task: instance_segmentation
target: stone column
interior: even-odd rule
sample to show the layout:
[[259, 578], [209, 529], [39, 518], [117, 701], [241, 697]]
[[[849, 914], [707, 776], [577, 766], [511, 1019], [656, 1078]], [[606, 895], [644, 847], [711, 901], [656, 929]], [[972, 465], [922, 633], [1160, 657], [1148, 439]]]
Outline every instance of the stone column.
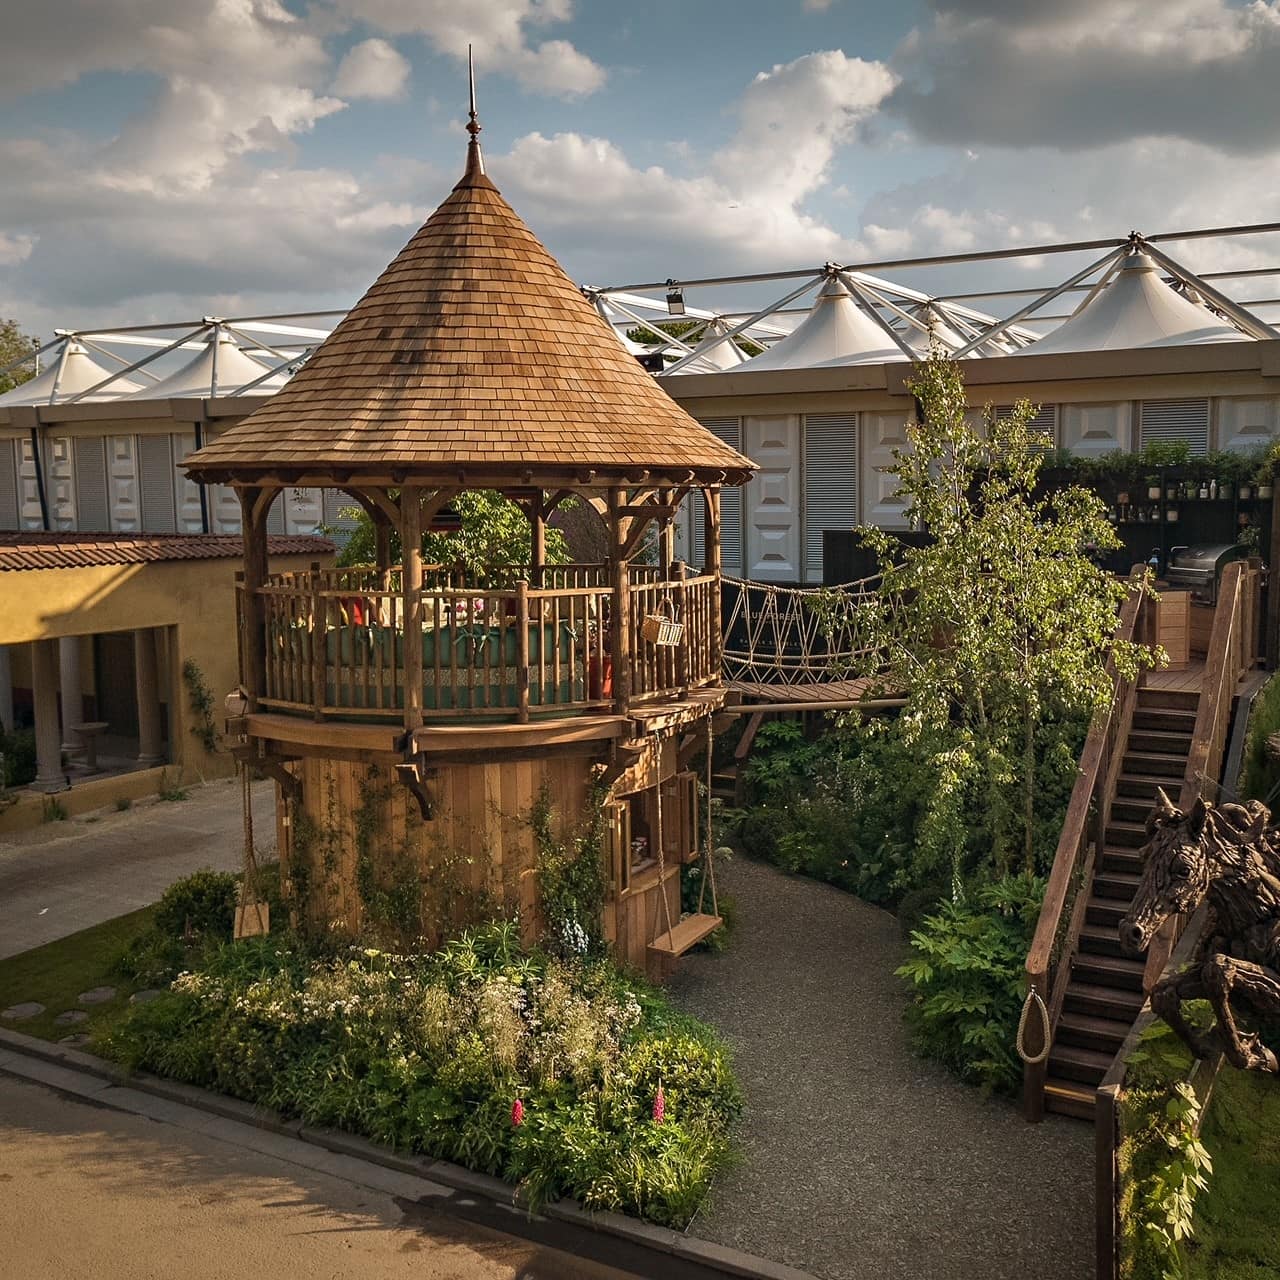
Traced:
[[32, 649], [33, 693], [37, 758], [37, 774], [34, 785], [36, 790], [51, 792], [63, 790], [67, 785], [61, 763], [60, 730], [57, 701], [58, 663], [59, 647], [56, 638], [33, 642]]
[[8, 646], [0, 645], [0, 724], [6, 733], [11, 733], [14, 727], [11, 659], [11, 652]]
[[72, 753], [80, 750], [83, 744], [72, 727], [83, 722], [83, 702], [81, 676], [80, 641], [78, 637], [64, 637], [59, 640], [61, 707], [61, 742], [63, 752]]
[[135, 671], [139, 735], [138, 764], [143, 767], [152, 767], [165, 762], [162, 751], [160, 702], [158, 682], [158, 665], [155, 630], [149, 628], [136, 630], [134, 634]]

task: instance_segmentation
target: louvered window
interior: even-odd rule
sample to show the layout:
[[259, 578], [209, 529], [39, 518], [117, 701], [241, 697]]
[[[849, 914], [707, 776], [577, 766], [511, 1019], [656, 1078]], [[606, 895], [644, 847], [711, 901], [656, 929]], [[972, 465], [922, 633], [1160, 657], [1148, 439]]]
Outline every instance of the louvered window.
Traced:
[[82, 531], [104, 532], [110, 529], [108, 485], [105, 446], [105, 440], [101, 438], [78, 438], [73, 439], [74, 468], [77, 526]]
[[268, 534], [275, 535], [282, 535], [287, 532], [286, 521], [286, 507], [287, 497], [285, 492], [279, 492], [269, 508], [266, 525]]
[[149, 532], [175, 532], [177, 527], [175, 501], [175, 472], [171, 437], [167, 435], [138, 436], [138, 468], [142, 530]]
[[1139, 449], [1154, 441], [1186, 442], [1193, 456], [1207, 454], [1209, 435], [1209, 401], [1205, 399], [1178, 399], [1142, 402], [1140, 408]]
[[[1058, 405], [1041, 405], [1028, 424], [1028, 431], [1033, 441], [1034, 446], [1044, 451], [1048, 451], [1055, 448], [1058, 422]], [[997, 422], [1012, 418], [1016, 405], [1000, 405], [995, 407], [993, 416]]]
[[[723, 572], [731, 576], [741, 575], [743, 560], [743, 512], [742, 489], [736, 486], [721, 488], [721, 559]], [[691, 502], [691, 529], [692, 565], [700, 570], [705, 562], [704, 521], [704, 506], [700, 495], [695, 495]], [[723, 442], [736, 450], [741, 450], [742, 434], [741, 419], [736, 417], [699, 418], [702, 424]]]
[[20, 527], [19, 492], [17, 461], [14, 441], [0, 441], [0, 528], [7, 530], [16, 530]]
[[821, 583], [823, 575], [823, 531], [828, 530], [852, 530], [857, 522], [857, 414], [822, 414], [804, 416], [803, 449], [803, 522], [805, 579], [809, 582]]

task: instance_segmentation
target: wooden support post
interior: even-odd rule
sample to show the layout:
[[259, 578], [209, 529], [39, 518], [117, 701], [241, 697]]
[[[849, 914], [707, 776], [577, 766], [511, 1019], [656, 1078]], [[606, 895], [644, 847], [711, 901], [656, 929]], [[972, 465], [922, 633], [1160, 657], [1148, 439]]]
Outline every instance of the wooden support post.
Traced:
[[[662, 574], [665, 579], [670, 580], [673, 576], [675, 556], [675, 531], [674, 520], [671, 515], [665, 515], [660, 518], [658, 535], [659, 557]], [[670, 508], [672, 500], [672, 491], [668, 488], [664, 488], [659, 491], [658, 501], [660, 506]]]
[[401, 520], [400, 527], [403, 560], [404, 644], [404, 726], [410, 733], [423, 725], [423, 658], [422, 595], [423, 573], [421, 546], [422, 494], [417, 486], [402, 488], [400, 499]]
[[266, 693], [266, 654], [265, 623], [261, 590], [266, 581], [268, 568], [266, 518], [270, 503], [262, 488], [244, 487], [239, 490], [242, 513], [242, 529], [244, 564], [243, 595], [244, 637], [244, 655], [242, 679], [248, 698], [248, 711], [257, 711], [259, 699]]
[[1270, 517], [1271, 525], [1268, 563], [1270, 567], [1267, 589], [1266, 629], [1264, 650], [1267, 670], [1275, 670], [1280, 663], [1280, 501], [1280, 484], [1272, 477], [1273, 493]]
[[375, 559], [380, 589], [384, 591], [390, 590], [391, 538], [391, 527], [386, 523], [385, 518], [374, 518]]
[[611, 487], [608, 492], [608, 520], [609, 528], [612, 590], [610, 644], [615, 714], [628, 715], [630, 710], [632, 645], [630, 606], [630, 573], [624, 550], [626, 533], [620, 509], [624, 498], [623, 490]]
[[531, 551], [532, 563], [531, 584], [536, 588], [542, 587], [544, 582], [543, 570], [545, 565], [546, 551], [546, 526], [544, 494], [540, 491], [529, 504], [528, 512], [531, 528]]
[[517, 597], [517, 652], [516, 671], [517, 693], [517, 720], [525, 724], [529, 718], [530, 690], [529, 583], [522, 580], [516, 583]]
[[[322, 593], [323, 584], [320, 564], [314, 561], [311, 565], [311, 674], [313, 702], [313, 714], [315, 722], [320, 722], [324, 719], [323, 709], [326, 703], [326, 650], [327, 638], [326, 601]], [[336, 665], [341, 663], [341, 646]]]
[[723, 668], [722, 602], [720, 580], [722, 570], [720, 533], [721, 529], [721, 495], [718, 485], [703, 489], [704, 503], [704, 572], [716, 579], [711, 595], [711, 615], [709, 629], [709, 640], [712, 648], [710, 670], [717, 683], [721, 679]]

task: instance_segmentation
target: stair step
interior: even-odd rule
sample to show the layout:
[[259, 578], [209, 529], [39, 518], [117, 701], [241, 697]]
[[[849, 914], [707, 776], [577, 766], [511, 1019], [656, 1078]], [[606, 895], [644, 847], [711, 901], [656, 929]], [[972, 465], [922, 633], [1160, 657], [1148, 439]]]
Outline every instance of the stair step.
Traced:
[[[1170, 779], [1163, 777], [1146, 775], [1135, 773], [1122, 773], [1116, 779], [1116, 798], [1134, 802], [1144, 801], [1150, 804], [1155, 804], [1157, 788], [1163, 787], [1168, 794]], [[1186, 762], [1182, 762], [1184, 771]]]
[[1142, 959], [1077, 953], [1073, 963], [1072, 973], [1083, 981], [1095, 985], [1110, 986], [1142, 994], [1145, 963]]
[[1144, 686], [1138, 690], [1137, 705], [1145, 708], [1164, 707], [1195, 711], [1198, 707], [1200, 695], [1197, 691], [1161, 689]]
[[1169, 753], [1161, 748], [1140, 749], [1131, 742], [1126, 749], [1122, 762], [1123, 776], [1139, 776], [1153, 780], [1167, 790], [1170, 781], [1180, 783], [1185, 772], [1187, 749]]
[[1144, 1001], [1143, 993], [1107, 986], [1102, 986], [1073, 978], [1068, 984], [1064, 1000], [1064, 1011], [1084, 1013], [1090, 1016], [1134, 1020], [1141, 1008]]
[[1190, 749], [1191, 739], [1191, 732], [1176, 732], [1160, 729], [1135, 729], [1130, 732], [1126, 750], [1141, 753], [1153, 753], [1181, 756], [1185, 767], [1185, 758]]
[[1122, 947], [1117, 930], [1114, 926], [1086, 924], [1080, 932], [1079, 952], [1095, 955], [1122, 957], [1126, 955]]
[[1127, 822], [1135, 822], [1144, 826], [1148, 816], [1156, 804], [1156, 797], [1117, 795], [1111, 800], [1111, 819]]
[[1099, 866], [1099, 870], [1119, 872], [1125, 874], [1140, 875], [1144, 867], [1142, 848], [1132, 846], [1124, 847], [1106, 846], [1103, 850]]
[[1056, 1043], [1048, 1061], [1049, 1074], [1058, 1079], [1075, 1080], [1094, 1086], [1101, 1082], [1112, 1064], [1114, 1054], [1081, 1046]]
[[1064, 1011], [1060, 1016], [1056, 1033], [1056, 1043], [1078, 1045], [1114, 1056], [1132, 1027], [1132, 1020], [1110, 1018], [1070, 1011]]
[[1197, 714], [1196, 710], [1190, 710], [1162, 707], [1144, 707], [1140, 705], [1134, 711], [1132, 722], [1133, 729], [1152, 730], [1162, 730], [1171, 732], [1191, 734], [1194, 730]]
[[1147, 843], [1147, 836], [1145, 822], [1118, 821], [1114, 819], [1108, 823], [1105, 832], [1105, 842], [1107, 846], [1119, 848], [1129, 847], [1140, 848]]
[[1115, 928], [1129, 909], [1129, 903], [1119, 899], [1091, 896], [1086, 904], [1086, 922], [1106, 928]]
[[1088, 1120], [1094, 1119], [1096, 1091], [1092, 1086], [1077, 1081], [1050, 1077], [1044, 1085], [1044, 1103], [1046, 1111]]
[[1120, 900], [1127, 906], [1132, 901], [1140, 882], [1140, 878], [1137, 874], [1124, 873], [1108, 870], [1102, 870], [1095, 874], [1094, 881], [1095, 896]]

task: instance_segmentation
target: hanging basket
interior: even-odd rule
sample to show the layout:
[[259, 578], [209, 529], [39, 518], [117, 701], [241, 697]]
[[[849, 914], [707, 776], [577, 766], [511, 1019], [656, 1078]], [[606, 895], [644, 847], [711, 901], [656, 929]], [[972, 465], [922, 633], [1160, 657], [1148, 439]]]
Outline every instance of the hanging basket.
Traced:
[[684, 624], [676, 619], [674, 606], [668, 598], [661, 602], [652, 613], [646, 614], [641, 625], [641, 635], [645, 641], [659, 647], [674, 647], [680, 643], [684, 632]]

